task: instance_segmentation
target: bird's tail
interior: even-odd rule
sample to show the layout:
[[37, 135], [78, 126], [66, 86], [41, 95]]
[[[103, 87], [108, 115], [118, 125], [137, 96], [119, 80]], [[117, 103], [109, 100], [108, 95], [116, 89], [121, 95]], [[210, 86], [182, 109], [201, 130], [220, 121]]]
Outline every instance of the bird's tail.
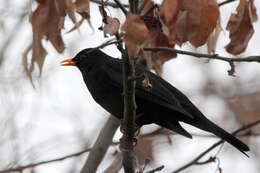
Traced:
[[194, 123], [193, 125], [201, 129], [212, 133], [219, 137], [225, 141], [231, 144], [232, 145], [248, 157], [248, 156], [245, 152], [250, 150], [248, 146], [234, 136], [230, 134], [223, 129], [218, 126], [212, 122], [208, 120], [204, 123], [200, 124]]

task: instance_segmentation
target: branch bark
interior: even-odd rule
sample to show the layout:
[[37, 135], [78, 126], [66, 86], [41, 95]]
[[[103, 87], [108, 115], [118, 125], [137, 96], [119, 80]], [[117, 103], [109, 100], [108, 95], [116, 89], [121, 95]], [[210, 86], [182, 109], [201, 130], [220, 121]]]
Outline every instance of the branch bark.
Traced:
[[[195, 158], [191, 161], [174, 171], [171, 173], [180, 173], [178, 172], [182, 171], [187, 168], [193, 165], [196, 165], [200, 159], [212, 150], [226, 141], [222, 140], [221, 140], [217, 142], [210, 147], [200, 154]], [[232, 135], [236, 135], [240, 132], [250, 128], [259, 124], [260, 124], [260, 120], [256, 120], [258, 121], [255, 121], [251, 123], [244, 126], [243, 126], [232, 133]]]
[[228, 74], [232, 76], [234, 75], [235, 71], [235, 62], [256, 62], [260, 63], [260, 55], [256, 56], [251, 56], [235, 58], [236, 57], [232, 58], [221, 56], [220, 56], [217, 54], [208, 54], [198, 53], [187, 51], [180, 50], [172, 48], [164, 47], [146, 47], [142, 49], [145, 51], [154, 51], [152, 52], [164, 51], [173, 52], [179, 54], [189, 55], [193, 57], [200, 58], [204, 58], [218, 60], [224, 61], [228, 63], [229, 63], [230, 67], [231, 67], [229, 71], [228, 69]]
[[38, 162], [36, 163], [32, 163], [27, 165], [11, 168], [3, 170], [0, 171], [0, 173], [4, 173], [19, 172], [24, 172], [22, 171], [29, 168], [33, 168], [38, 166], [47, 164], [60, 161], [66, 160], [66, 159], [78, 156], [90, 151], [91, 151], [91, 148], [86, 148], [88, 149], [85, 149], [76, 153], [75, 153], [68, 155], [58, 158], [50, 160]]
[[[122, 8], [116, 3], [114, 3], [106, 1], [105, 3], [104, 1], [104, 4], [105, 6], [109, 6], [115, 8]], [[99, 0], [89, 0], [92, 2], [97, 4], [102, 5], [102, 2]], [[129, 8], [129, 5], [127, 4], [120, 4], [125, 8]]]
[[219, 8], [220, 7], [226, 4], [236, 1], [237, 0], [228, 0], [224, 1], [218, 4]]
[[103, 158], [109, 146], [111, 145], [113, 137], [119, 125], [119, 121], [113, 116], [111, 114], [109, 118], [107, 121], [100, 132], [98, 137], [91, 151], [90, 152], [86, 162], [85, 163], [81, 171], [81, 173], [95, 173]]
[[131, 78], [135, 76], [134, 63], [134, 61], [129, 59], [126, 52], [124, 53], [123, 54], [123, 80], [124, 88], [123, 92], [124, 96], [124, 111], [123, 128], [124, 132], [123, 136], [120, 141], [120, 146], [123, 156], [123, 165], [125, 173], [134, 173], [135, 171], [135, 162], [134, 149], [134, 145], [135, 125], [136, 108], [135, 97], [135, 80], [129, 80], [129, 78]]
[[[123, 123], [121, 124], [123, 131], [123, 136], [120, 140], [120, 147], [123, 157], [123, 165], [125, 173], [135, 173], [135, 159], [134, 152], [135, 132], [135, 120], [136, 112], [135, 91], [135, 87], [136, 81], [134, 80], [129, 80], [135, 78], [135, 62], [133, 58], [128, 56], [127, 49], [124, 49], [121, 42], [119, 42], [117, 46], [117, 47], [122, 54], [123, 64], [122, 63], [123, 75], [123, 86], [124, 106], [124, 110]], [[117, 40], [119, 40], [121, 36], [117, 35], [116, 36]]]

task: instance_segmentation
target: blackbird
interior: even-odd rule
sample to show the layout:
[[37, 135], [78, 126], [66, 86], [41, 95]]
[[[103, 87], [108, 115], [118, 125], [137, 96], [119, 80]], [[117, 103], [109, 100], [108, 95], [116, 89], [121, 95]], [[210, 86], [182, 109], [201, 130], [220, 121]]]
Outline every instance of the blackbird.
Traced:
[[[249, 147], [238, 139], [221, 128], [206, 118], [194, 104], [180, 91], [163, 79], [149, 71], [142, 65], [135, 65], [136, 76], [142, 75], [146, 77], [136, 79], [136, 102], [137, 106], [135, 123], [139, 126], [154, 123], [187, 137], [192, 138], [191, 134], [184, 129], [179, 122], [183, 122], [212, 133], [229, 143], [246, 155], [245, 151], [249, 151]], [[66, 66], [77, 66], [81, 72], [86, 85], [95, 101], [110, 113], [120, 119], [123, 119], [123, 109], [124, 105], [122, 92], [123, 92], [122, 60], [111, 57], [96, 48], [89, 48], [81, 51], [72, 59], [65, 60], [61, 62], [61, 65]], [[144, 85], [144, 80], [148, 81], [149, 85]]]

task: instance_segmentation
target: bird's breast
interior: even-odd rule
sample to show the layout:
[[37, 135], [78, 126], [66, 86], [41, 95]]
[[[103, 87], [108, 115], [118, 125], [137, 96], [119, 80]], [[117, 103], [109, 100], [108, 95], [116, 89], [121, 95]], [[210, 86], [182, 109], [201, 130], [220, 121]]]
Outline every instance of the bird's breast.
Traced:
[[122, 89], [118, 90], [110, 84], [111, 82], [104, 78], [99, 75], [95, 78], [90, 79], [92, 80], [85, 80], [85, 82], [94, 100], [106, 110], [113, 115], [120, 119], [123, 117], [123, 102]]

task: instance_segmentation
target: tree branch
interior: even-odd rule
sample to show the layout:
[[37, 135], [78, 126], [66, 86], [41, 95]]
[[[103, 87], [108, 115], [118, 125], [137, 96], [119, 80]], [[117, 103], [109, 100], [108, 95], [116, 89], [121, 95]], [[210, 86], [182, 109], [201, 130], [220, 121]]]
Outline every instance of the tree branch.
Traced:
[[101, 130], [97, 139], [89, 154], [89, 155], [81, 171], [81, 173], [95, 173], [103, 158], [107, 150], [111, 144], [115, 133], [119, 125], [119, 121], [113, 116], [111, 114], [109, 118]]
[[115, 2], [125, 15], [129, 14], [128, 13], [128, 12], [123, 5], [124, 4], [120, 4], [122, 3], [118, 0], [114, 0]]
[[7, 169], [0, 171], [0, 173], [4, 173], [17, 172], [22, 172], [24, 169], [33, 168], [37, 166], [43, 165], [55, 162], [62, 161], [66, 159], [78, 156], [90, 151], [91, 151], [91, 148], [86, 148], [88, 149], [85, 149], [76, 153], [75, 153], [68, 155], [58, 158], [50, 160], [38, 162], [36, 163], [32, 163], [27, 165], [21, 166], [16, 167]]
[[135, 163], [134, 148], [135, 136], [134, 138], [135, 132], [135, 119], [136, 113], [135, 92], [135, 85], [136, 81], [134, 80], [128, 80], [128, 78], [134, 78], [135, 76], [134, 60], [129, 58], [126, 52], [127, 51], [123, 51], [122, 58], [123, 56], [123, 84], [124, 106], [124, 110], [123, 129], [124, 131], [123, 136], [120, 141], [120, 146], [123, 156], [123, 165], [125, 173], [134, 173], [135, 171]]
[[[135, 134], [135, 120], [136, 112], [135, 91], [135, 87], [136, 81], [134, 80], [127, 80], [130, 78], [135, 78], [135, 62], [133, 58], [128, 56], [127, 49], [124, 49], [122, 43], [120, 42], [117, 46], [119, 50], [122, 54], [123, 64], [122, 63], [123, 75], [123, 87], [124, 105], [124, 109], [123, 124], [121, 124], [123, 131], [123, 136], [120, 140], [120, 147], [123, 157], [123, 165], [125, 173], [135, 173], [135, 165], [134, 146], [135, 141], [136, 143]], [[116, 37], [119, 41], [120, 37], [117, 33]]]
[[[109, 6], [115, 8], [120, 8], [120, 6], [118, 4], [106, 1], [105, 3], [104, 1], [104, 4], [105, 6]], [[92, 2], [97, 4], [102, 5], [102, 2], [99, 0], [89, 0]], [[125, 4], [120, 4], [125, 8], [129, 8], [129, 5]]]
[[226, 4], [236, 1], [237, 0], [228, 0], [224, 1], [218, 4], [219, 8], [220, 7]]
[[220, 56], [217, 54], [208, 54], [198, 53], [187, 51], [180, 50], [172, 48], [164, 47], [146, 47], [142, 49], [145, 51], [151, 51], [155, 52], [162, 51], [166, 51], [175, 53], [180, 54], [189, 55], [193, 57], [200, 58], [204, 58], [218, 60], [224, 61], [230, 64], [231, 69], [229, 71], [228, 69], [228, 74], [231, 75], [233, 75], [235, 71], [235, 67], [234, 63], [237, 62], [256, 62], [260, 63], [260, 55], [258, 56], [251, 56], [236, 58], [230, 58], [222, 56]]
[[[193, 165], [195, 165], [201, 162], [198, 162], [200, 159], [212, 150], [221, 144], [225, 142], [224, 140], [221, 140], [217, 142], [210, 147], [200, 154], [195, 158], [194, 159], [183, 166], [172, 172], [173, 173], [177, 173]], [[260, 124], [260, 120], [256, 120], [258, 121], [255, 121], [251, 123], [244, 126], [243, 126], [232, 133], [232, 135], [236, 135], [240, 132], [250, 128], [259, 124]]]
[[160, 171], [164, 168], [164, 165], [163, 165], [161, 166], [160, 166], [154, 169], [147, 172], [145, 173], [154, 173]]

